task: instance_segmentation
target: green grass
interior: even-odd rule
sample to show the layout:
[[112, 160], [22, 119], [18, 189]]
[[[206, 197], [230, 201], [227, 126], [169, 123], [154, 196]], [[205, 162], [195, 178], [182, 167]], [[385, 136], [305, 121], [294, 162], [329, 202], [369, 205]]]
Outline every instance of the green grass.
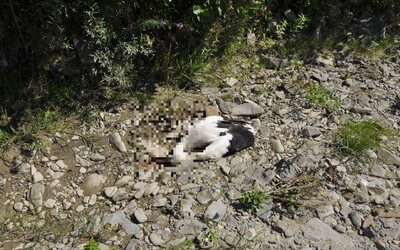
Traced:
[[400, 42], [393, 37], [389, 37], [377, 42], [374, 41], [367, 45], [362, 43], [360, 39], [355, 39], [348, 44], [348, 48], [350, 52], [359, 55], [365, 56], [368, 58], [372, 59], [376, 59], [381, 58], [381, 57], [386, 55], [388, 53], [384, 53], [390, 48], [394, 48], [400, 45]]
[[306, 87], [305, 91], [306, 95], [306, 98], [309, 104], [313, 106], [326, 108], [329, 112], [333, 112], [339, 109], [340, 105], [340, 103], [337, 97], [335, 97], [332, 91], [326, 89], [320, 85], [316, 84], [311, 84]]
[[350, 122], [343, 125], [338, 131], [336, 135], [336, 143], [338, 151], [345, 156], [358, 157], [365, 155], [367, 149], [371, 149], [378, 148], [382, 146], [382, 137], [390, 137], [394, 136], [394, 130], [381, 126], [378, 122], [374, 121], [363, 121], [361, 122]]
[[245, 207], [252, 212], [256, 212], [259, 209], [263, 207], [267, 197], [266, 193], [264, 191], [257, 189], [259, 188], [252, 187], [250, 191], [243, 194], [242, 195], [242, 202]]

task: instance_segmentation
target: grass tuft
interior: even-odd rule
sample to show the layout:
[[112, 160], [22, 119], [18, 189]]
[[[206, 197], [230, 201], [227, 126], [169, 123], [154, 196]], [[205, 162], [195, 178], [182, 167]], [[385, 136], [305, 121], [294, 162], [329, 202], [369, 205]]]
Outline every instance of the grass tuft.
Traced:
[[360, 157], [364, 155], [367, 149], [378, 148], [382, 146], [382, 137], [390, 137], [394, 135], [394, 130], [381, 126], [378, 122], [374, 121], [363, 121], [361, 122], [350, 122], [343, 125], [338, 131], [336, 135], [336, 140], [337, 148], [339, 152], [347, 156]]

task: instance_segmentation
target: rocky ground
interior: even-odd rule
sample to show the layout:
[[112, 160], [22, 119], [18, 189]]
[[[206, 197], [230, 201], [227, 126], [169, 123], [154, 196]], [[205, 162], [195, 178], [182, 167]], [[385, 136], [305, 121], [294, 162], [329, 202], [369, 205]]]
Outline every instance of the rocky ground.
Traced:
[[[145, 162], [147, 153], [155, 155], [167, 152], [174, 143], [165, 138], [176, 136], [185, 123], [171, 122], [177, 126], [176, 130], [170, 130], [171, 121], [188, 119], [188, 113], [182, 112], [183, 102], [173, 102], [167, 105], [155, 104], [151, 108], [139, 109], [130, 104], [98, 112], [95, 123], [78, 125], [71, 133], [50, 135], [40, 148], [9, 152], [0, 166], [0, 249], [82, 249], [93, 235], [101, 249], [193, 249], [197, 248], [224, 249], [400, 249], [400, 142], [397, 136], [386, 140], [385, 148], [372, 150], [362, 159], [349, 159], [334, 150], [335, 134], [343, 122], [373, 119], [396, 130], [399, 126], [400, 57], [398, 53], [381, 60], [369, 60], [348, 55], [340, 50], [329, 56], [316, 54], [311, 61], [300, 64], [265, 56], [264, 66], [241, 81], [231, 78], [220, 88], [208, 87], [190, 95], [181, 93], [177, 99], [204, 101], [226, 116], [246, 120], [250, 117], [259, 117], [261, 124], [255, 146], [220, 161], [194, 165], [163, 168]], [[324, 106], [311, 105], [304, 90], [311, 83], [333, 91], [341, 105], [331, 113]], [[254, 186], [266, 192], [268, 198], [262, 208], [252, 214], [241, 201], [242, 194], [249, 191]], [[159, 97], [167, 96], [161, 90]], [[188, 105], [188, 111], [196, 109]]]

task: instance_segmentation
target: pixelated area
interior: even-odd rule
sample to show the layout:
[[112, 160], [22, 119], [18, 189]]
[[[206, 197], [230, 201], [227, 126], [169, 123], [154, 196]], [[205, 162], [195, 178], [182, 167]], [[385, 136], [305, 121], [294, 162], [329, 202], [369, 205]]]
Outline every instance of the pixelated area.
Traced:
[[156, 102], [150, 105], [137, 105], [133, 108], [131, 120], [133, 125], [130, 129], [129, 142], [132, 154], [131, 161], [135, 170], [135, 177], [142, 180], [154, 180], [169, 177], [178, 178], [182, 176], [189, 178], [193, 178], [202, 174], [203, 170], [200, 170], [205, 163], [196, 161], [176, 162], [173, 159], [173, 148], [187, 135], [188, 129], [195, 122], [205, 117], [205, 111], [206, 103], [198, 101], [178, 102], [170, 102], [160, 103]]

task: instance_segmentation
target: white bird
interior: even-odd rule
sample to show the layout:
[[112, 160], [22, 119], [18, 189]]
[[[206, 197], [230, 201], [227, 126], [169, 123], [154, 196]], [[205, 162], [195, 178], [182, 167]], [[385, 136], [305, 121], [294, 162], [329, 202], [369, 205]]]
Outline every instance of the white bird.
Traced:
[[254, 144], [255, 134], [259, 127], [259, 120], [255, 120], [252, 125], [245, 122], [225, 119], [220, 116], [209, 116], [190, 127], [187, 134], [175, 147], [173, 151], [173, 162], [181, 162], [187, 160], [201, 160], [199, 161], [211, 160], [215, 161], [225, 156], [233, 154]]

